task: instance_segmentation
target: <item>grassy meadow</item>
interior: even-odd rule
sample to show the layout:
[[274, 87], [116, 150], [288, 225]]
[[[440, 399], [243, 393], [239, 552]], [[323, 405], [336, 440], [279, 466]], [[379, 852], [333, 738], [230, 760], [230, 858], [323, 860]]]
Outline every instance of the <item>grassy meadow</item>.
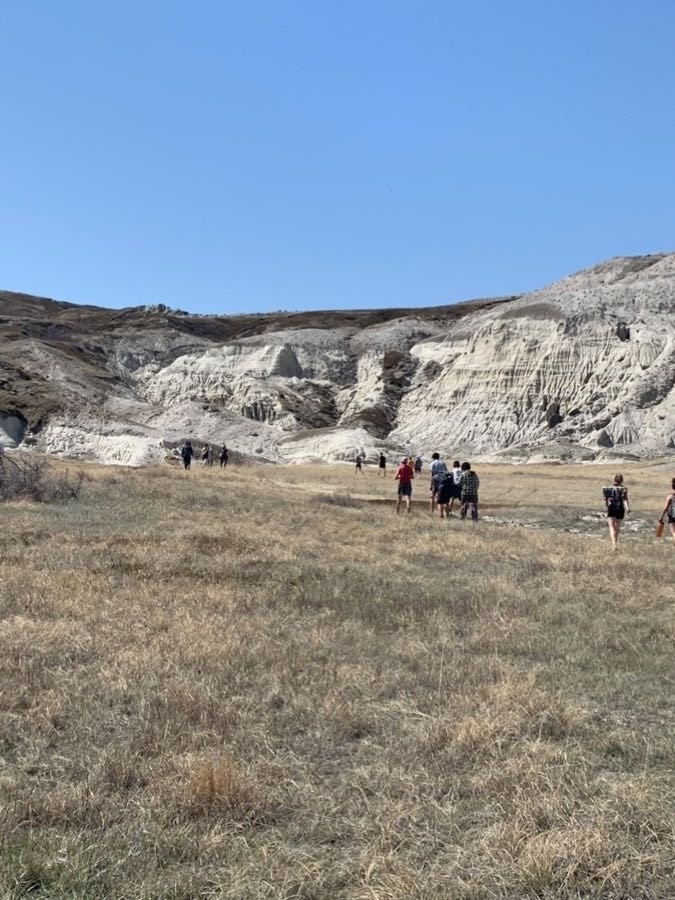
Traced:
[[492, 898], [672, 898], [675, 894], [675, 549], [652, 533], [673, 473], [664, 463], [622, 466], [633, 509], [617, 552], [612, 554], [602, 514], [601, 486], [613, 470], [600, 466], [479, 466], [483, 519], [477, 524], [429, 517], [426, 476], [415, 484], [413, 514], [394, 515], [395, 482], [368, 466], [360, 477], [348, 466], [247, 467], [127, 470], [87, 466], [79, 500], [67, 504], [5, 503], [0, 510], [0, 898], [69, 898], [284, 900], [488, 900]]

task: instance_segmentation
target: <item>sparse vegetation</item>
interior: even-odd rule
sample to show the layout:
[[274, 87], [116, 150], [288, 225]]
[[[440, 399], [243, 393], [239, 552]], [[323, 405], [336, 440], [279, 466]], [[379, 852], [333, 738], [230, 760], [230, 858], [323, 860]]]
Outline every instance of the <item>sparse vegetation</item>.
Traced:
[[0, 501], [24, 499], [39, 502], [65, 502], [76, 499], [79, 494], [83, 477], [81, 472], [73, 476], [66, 470], [55, 472], [43, 458], [35, 456], [21, 455], [11, 458], [5, 454], [0, 457]]
[[671, 477], [664, 467], [623, 468], [639, 527], [613, 556], [599, 514], [599, 486], [610, 471], [592, 467], [479, 467], [486, 522], [429, 519], [421, 502], [410, 517], [393, 514], [394, 483], [370, 470], [357, 482], [350, 466], [179, 470], [168, 467], [138, 471], [89, 468], [76, 504], [4, 503], [0, 540], [0, 898], [177, 898], [398, 900], [524, 898], [670, 898], [675, 891], [675, 781], [672, 546], [654, 540], [651, 527]]

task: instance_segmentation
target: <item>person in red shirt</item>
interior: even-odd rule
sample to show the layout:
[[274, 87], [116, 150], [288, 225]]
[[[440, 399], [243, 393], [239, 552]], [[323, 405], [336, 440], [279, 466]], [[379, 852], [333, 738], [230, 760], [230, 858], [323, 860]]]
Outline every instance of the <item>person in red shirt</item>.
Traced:
[[413, 464], [408, 456], [398, 465], [395, 478], [398, 482], [398, 493], [396, 507], [396, 512], [398, 515], [402, 498], [405, 498], [407, 514], [411, 512], [412, 481], [414, 477]]

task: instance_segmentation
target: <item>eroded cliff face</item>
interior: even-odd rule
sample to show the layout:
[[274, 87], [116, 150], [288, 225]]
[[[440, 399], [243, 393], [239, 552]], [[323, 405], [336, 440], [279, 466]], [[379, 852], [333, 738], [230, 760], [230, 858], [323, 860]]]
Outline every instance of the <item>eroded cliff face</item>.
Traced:
[[531, 452], [554, 441], [568, 449], [571, 444], [599, 453], [611, 449], [627, 454], [664, 453], [675, 447], [675, 255], [636, 260], [616, 260], [495, 309], [469, 316], [442, 339], [413, 346], [411, 353], [420, 361], [419, 376], [400, 404], [397, 428], [390, 437], [406, 443], [414, 434], [424, 446], [433, 443], [484, 455], [498, 451]]
[[0, 298], [0, 418], [6, 443], [30, 442], [44, 450], [130, 464], [159, 460], [183, 438], [227, 445], [244, 457], [275, 461], [352, 459], [357, 451], [373, 459], [381, 449], [392, 455], [408, 452], [523, 458], [595, 458], [666, 453], [675, 450], [675, 253], [647, 257], [615, 259], [520, 298], [425, 310], [281, 315], [266, 317], [179, 317], [164, 309], [111, 312], [22, 297], [11, 307], [12, 294]]

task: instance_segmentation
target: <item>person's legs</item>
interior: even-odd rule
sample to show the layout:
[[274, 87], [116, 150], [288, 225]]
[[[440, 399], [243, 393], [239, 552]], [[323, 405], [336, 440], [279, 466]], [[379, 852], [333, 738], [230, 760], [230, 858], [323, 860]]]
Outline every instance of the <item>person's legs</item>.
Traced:
[[466, 501], [461, 501], [460, 512], [460, 517], [463, 521], [466, 517], [466, 515], [469, 505], [468, 500], [464, 500]]
[[475, 500], [471, 501], [470, 505], [471, 509], [471, 518], [474, 523], [476, 523], [478, 519], [478, 502], [477, 497]]
[[608, 517], [607, 519], [610, 538], [613, 549], [616, 549], [618, 537], [618, 520], [613, 517]]
[[669, 528], [671, 533], [673, 545], [675, 546], [675, 522], [669, 522]]

